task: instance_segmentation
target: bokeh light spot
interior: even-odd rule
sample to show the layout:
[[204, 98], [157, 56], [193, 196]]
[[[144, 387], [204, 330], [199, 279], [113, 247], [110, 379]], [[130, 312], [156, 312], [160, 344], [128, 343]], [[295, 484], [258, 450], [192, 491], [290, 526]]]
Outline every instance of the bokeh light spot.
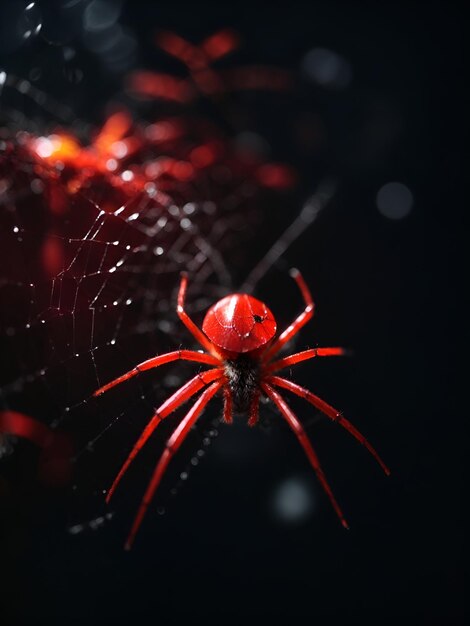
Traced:
[[115, 24], [119, 17], [121, 9], [120, 2], [113, 1], [113, 2], [102, 0], [93, 0], [86, 8], [83, 16], [84, 26], [85, 29], [91, 31], [100, 31], [106, 29]]
[[335, 89], [344, 89], [351, 83], [352, 77], [352, 69], [350, 63], [340, 55], [333, 51], [323, 48], [316, 48], [309, 51], [302, 60], [302, 69], [306, 75], [317, 84]]
[[409, 188], [405, 185], [399, 182], [391, 182], [382, 186], [378, 191], [376, 201], [379, 212], [384, 216], [390, 219], [397, 220], [402, 219], [410, 213], [413, 205], [413, 196]]
[[315, 504], [312, 492], [307, 483], [298, 478], [289, 478], [279, 484], [275, 492], [273, 500], [273, 507], [275, 515], [281, 522], [290, 523], [295, 523], [300, 522], [309, 517], [313, 510]]

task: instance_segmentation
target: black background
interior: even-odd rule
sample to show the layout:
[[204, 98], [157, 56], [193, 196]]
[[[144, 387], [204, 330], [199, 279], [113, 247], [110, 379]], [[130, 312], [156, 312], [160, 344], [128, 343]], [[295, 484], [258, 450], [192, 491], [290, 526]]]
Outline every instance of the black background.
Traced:
[[[26, 485], [29, 471], [18, 464], [26, 476], [6, 518], [2, 564], [5, 624], [228, 624], [267, 623], [463, 625], [461, 410], [451, 389], [460, 369], [455, 314], [458, 283], [456, 275], [464, 200], [458, 189], [463, 172], [461, 157], [463, 58], [463, 16], [455, 3], [335, 2], [234, 5], [131, 2], [124, 4], [119, 21], [138, 37], [140, 64], [172, 71], [174, 65], [156, 54], [150, 42], [156, 28], [172, 29], [196, 43], [222, 26], [231, 26], [243, 36], [240, 63], [269, 63], [297, 71], [302, 57], [313, 47], [325, 47], [340, 53], [353, 67], [353, 82], [341, 93], [305, 86], [262, 107], [250, 122], [270, 141], [275, 158], [294, 164], [300, 174], [299, 203], [327, 173], [337, 176], [340, 188], [331, 206], [286, 254], [286, 266], [300, 266], [315, 296], [319, 314], [296, 345], [347, 345], [355, 349], [352, 359], [317, 362], [296, 369], [294, 378], [337, 405], [371, 439], [393, 470], [388, 480], [361, 447], [339, 429], [323, 422], [308, 429], [352, 528], [343, 531], [290, 432], [279, 423], [270, 431], [249, 430], [242, 424], [222, 429], [216, 443], [164, 516], [150, 514], [131, 553], [120, 548], [153, 459], [149, 455], [114, 504], [115, 519], [101, 531], [70, 535], [65, 531], [71, 494], [51, 494]], [[293, 526], [276, 519], [269, 505], [271, 492], [288, 475], [302, 478], [316, 497], [315, 515]], [[87, 78], [93, 71], [100, 79], [75, 85], [77, 113], [91, 120], [118, 83], [83, 52], [76, 62]], [[257, 292], [285, 325], [298, 310], [300, 300], [284, 269], [272, 269]], [[413, 192], [414, 206], [408, 218], [394, 221], [381, 216], [375, 205], [378, 188], [397, 179]], [[239, 282], [296, 214], [292, 210], [265, 225], [246, 250], [245, 265], [231, 268]], [[43, 41], [4, 55], [3, 65], [20, 76], [27, 74], [33, 53], [46, 70], [60, 47]], [[321, 118], [326, 137], [321, 150], [311, 154], [294, 143], [295, 121], [313, 113]], [[9, 523], [25, 528], [22, 544], [9, 545]], [[54, 68], [44, 72], [44, 87], [54, 94]], [[303, 421], [312, 411], [293, 401]], [[51, 29], [54, 10], [42, 3]]]

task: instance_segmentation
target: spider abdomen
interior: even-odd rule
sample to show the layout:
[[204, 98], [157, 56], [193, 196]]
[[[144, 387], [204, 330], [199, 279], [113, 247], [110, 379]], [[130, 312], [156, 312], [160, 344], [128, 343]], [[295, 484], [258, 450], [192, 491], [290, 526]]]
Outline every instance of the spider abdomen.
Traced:
[[255, 393], [259, 388], [259, 383], [260, 379], [259, 372], [259, 362], [246, 355], [242, 354], [236, 358], [225, 361], [225, 374], [228, 380], [232, 396], [233, 408], [234, 412], [238, 414], [244, 414], [248, 413]]

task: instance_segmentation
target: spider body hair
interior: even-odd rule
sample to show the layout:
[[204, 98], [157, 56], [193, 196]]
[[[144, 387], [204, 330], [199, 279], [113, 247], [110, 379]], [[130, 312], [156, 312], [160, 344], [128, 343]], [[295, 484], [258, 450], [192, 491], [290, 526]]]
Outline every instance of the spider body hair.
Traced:
[[238, 357], [225, 360], [224, 369], [232, 397], [232, 410], [234, 415], [246, 415], [251, 407], [255, 397], [260, 391], [261, 374], [259, 361], [254, 358], [248, 353], [242, 353]]

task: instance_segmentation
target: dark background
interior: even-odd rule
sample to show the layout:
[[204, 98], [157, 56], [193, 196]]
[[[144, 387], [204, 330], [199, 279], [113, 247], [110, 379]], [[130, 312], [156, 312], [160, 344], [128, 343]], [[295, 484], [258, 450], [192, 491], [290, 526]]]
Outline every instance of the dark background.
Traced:
[[[5, 475], [15, 472], [18, 491], [8, 502], [1, 569], [7, 624], [231, 624], [270, 623], [463, 625], [461, 409], [451, 388], [460, 368], [457, 351], [460, 340], [454, 320], [458, 282], [456, 275], [464, 201], [459, 189], [462, 173], [463, 16], [456, 3], [335, 2], [234, 5], [124, 2], [119, 21], [138, 41], [134, 65], [181, 71], [150, 44], [156, 28], [172, 29], [196, 43], [221, 27], [234, 27], [244, 40], [237, 59], [243, 63], [270, 63], [300, 73], [301, 60], [310, 49], [323, 47], [339, 53], [352, 66], [352, 84], [341, 90], [322, 88], [301, 78], [291, 94], [253, 98], [250, 127], [268, 139], [274, 158], [290, 163], [299, 171], [298, 207], [325, 175], [335, 175], [340, 186], [332, 204], [285, 255], [285, 263], [269, 272], [257, 291], [284, 325], [296, 314], [301, 302], [284, 268], [294, 265], [301, 268], [318, 304], [318, 315], [295, 345], [347, 345], [355, 350], [352, 359], [315, 362], [296, 369], [293, 378], [336, 405], [371, 439], [393, 471], [388, 480], [361, 447], [324, 419], [308, 429], [352, 529], [343, 531], [292, 435], [266, 407], [266, 415], [275, 425], [251, 431], [240, 421], [232, 428], [222, 427], [216, 442], [164, 515], [149, 513], [131, 554], [120, 549], [154, 457], [148, 454], [113, 503], [114, 519], [95, 532], [66, 533], [72, 518], [83, 520], [101, 513], [68, 492], [51, 493], [29, 482], [33, 472], [27, 462], [9, 460]], [[32, 62], [42, 69], [41, 87], [60, 98], [60, 72], [67, 71], [77, 117], [98, 122], [105, 102], [115, 94], [120, 77], [88, 51], [74, 29], [60, 40], [65, 28], [53, 3], [42, 3], [44, 38], [3, 52], [1, 65], [18, 76], [26, 76]], [[300, 480], [312, 500], [312, 513], [292, 524], [273, 513], [272, 496], [285, 478]], [[267, 221], [246, 248], [244, 262], [230, 269], [239, 283], [297, 213], [294, 208]], [[402, 181], [415, 198], [411, 213], [402, 220], [389, 220], [376, 209], [376, 192], [388, 181]], [[299, 139], [298, 121], [320, 120], [322, 141], [312, 149]], [[71, 64], [57, 62], [65, 45], [78, 50]], [[315, 413], [306, 405], [291, 401], [304, 422]], [[115, 449], [111, 475], [123, 458]], [[87, 491], [86, 470], [80, 488]], [[239, 106], [249, 109], [250, 95]]]

